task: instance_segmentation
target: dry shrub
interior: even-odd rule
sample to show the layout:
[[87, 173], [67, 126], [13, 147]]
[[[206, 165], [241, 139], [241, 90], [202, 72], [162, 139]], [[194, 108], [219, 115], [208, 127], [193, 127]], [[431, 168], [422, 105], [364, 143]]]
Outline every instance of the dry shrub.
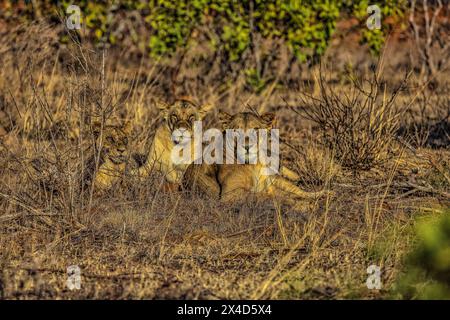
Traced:
[[331, 182], [336, 178], [340, 171], [340, 166], [334, 161], [333, 156], [329, 151], [317, 145], [316, 143], [309, 141], [300, 154], [295, 160], [295, 167], [301, 178], [300, 179], [299, 183], [310, 186], [322, 186]]
[[409, 143], [416, 147], [447, 148], [450, 144], [450, 88], [444, 88], [440, 91], [433, 91], [425, 89], [416, 98], [413, 105], [408, 109], [402, 122], [402, 126], [399, 132], [401, 136], [407, 139]]
[[334, 87], [325, 81], [321, 72], [319, 82], [321, 91], [317, 98], [304, 92], [299, 99], [305, 107], [295, 110], [302, 116], [318, 125], [325, 145], [334, 153], [335, 157], [344, 168], [355, 170], [368, 170], [387, 161], [393, 155], [390, 151], [395, 139], [395, 135], [398, 130], [400, 118], [403, 111], [395, 107], [395, 101], [398, 95], [405, 87], [408, 75], [398, 87], [388, 94], [386, 84], [380, 80], [381, 72], [380, 66], [373, 74], [372, 79], [364, 81], [353, 80], [349, 89]]

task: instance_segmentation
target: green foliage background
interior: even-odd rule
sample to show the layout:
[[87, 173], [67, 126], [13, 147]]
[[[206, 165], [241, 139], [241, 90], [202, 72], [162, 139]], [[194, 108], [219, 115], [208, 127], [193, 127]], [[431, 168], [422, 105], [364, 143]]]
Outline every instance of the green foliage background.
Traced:
[[[381, 9], [383, 18], [401, 18], [406, 8], [406, 0], [385, 0], [373, 2], [366, 0], [308, 0], [160, 0], [138, 1], [127, 0], [105, 1], [91, 1], [87, 0], [77, 1], [57, 1], [46, 0], [37, 2], [27, 2], [22, 10], [27, 19], [38, 16], [56, 17], [65, 13], [68, 6], [74, 3], [81, 8], [83, 27], [97, 40], [115, 44], [126, 37], [131, 38], [140, 48], [145, 49], [154, 57], [170, 55], [180, 48], [184, 48], [190, 44], [194, 33], [199, 30], [208, 30], [206, 37], [211, 47], [225, 54], [228, 61], [237, 61], [252, 44], [253, 35], [257, 33], [264, 38], [280, 38], [285, 41], [295, 56], [301, 61], [321, 56], [325, 51], [339, 19], [344, 18], [355, 18], [359, 21], [362, 42], [367, 43], [374, 54], [379, 52], [389, 28], [385, 26], [380, 30], [369, 30], [365, 24], [368, 17], [367, 7], [372, 4], [377, 4]], [[132, 13], [141, 19], [148, 33], [134, 32], [123, 36], [120, 26], [127, 17], [124, 13]], [[17, 2], [8, 0], [6, 6], [7, 10], [13, 11]]]
[[418, 223], [416, 232], [418, 240], [416, 247], [407, 258], [407, 264], [405, 272], [396, 285], [393, 294], [393, 298], [400, 299], [445, 299], [450, 300], [450, 209], [440, 215], [434, 216]]

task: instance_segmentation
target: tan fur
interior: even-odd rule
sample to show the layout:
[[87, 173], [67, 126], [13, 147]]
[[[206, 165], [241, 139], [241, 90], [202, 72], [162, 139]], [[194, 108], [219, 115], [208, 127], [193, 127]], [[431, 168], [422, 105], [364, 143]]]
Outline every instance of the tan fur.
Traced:
[[[172, 151], [176, 145], [172, 138], [172, 133], [177, 129], [184, 128], [188, 130], [193, 134], [193, 129], [194, 121], [201, 121], [211, 106], [198, 106], [190, 99], [185, 97], [176, 100], [173, 104], [169, 105], [161, 103], [158, 106], [160, 110], [162, 118], [162, 123], [157, 129], [145, 164], [139, 168], [137, 173], [141, 176], [147, 176], [152, 172], [159, 172], [163, 174], [167, 183], [179, 185], [182, 180], [184, 174], [189, 164], [174, 164], [171, 158]], [[194, 150], [192, 141], [191, 150], [193, 155]]]
[[196, 191], [214, 198], [219, 198], [221, 193], [221, 189], [219, 184], [217, 180], [218, 165], [212, 164], [214, 165], [203, 164], [191, 164], [186, 170], [185, 174], [183, 178], [183, 187], [188, 190]]

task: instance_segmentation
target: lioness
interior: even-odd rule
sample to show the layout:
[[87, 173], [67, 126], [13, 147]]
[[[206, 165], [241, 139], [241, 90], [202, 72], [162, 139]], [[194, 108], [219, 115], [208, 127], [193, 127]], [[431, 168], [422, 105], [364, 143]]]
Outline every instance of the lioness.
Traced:
[[[177, 188], [181, 182], [185, 171], [189, 163], [176, 164], [172, 160], [172, 152], [177, 144], [183, 143], [182, 138], [174, 139], [173, 134], [175, 130], [180, 133], [188, 131], [192, 136], [194, 122], [202, 120], [211, 107], [210, 105], [199, 106], [191, 99], [187, 97], [180, 97], [172, 104], [159, 103], [158, 105], [162, 118], [162, 123], [158, 126], [145, 163], [137, 170], [138, 175], [146, 177], [149, 173], [156, 171], [163, 174], [165, 178], [166, 182]], [[191, 145], [192, 157], [194, 150], [193, 145]], [[188, 142], [193, 144], [193, 139]]]
[[[268, 175], [263, 170], [267, 167], [258, 160], [255, 164], [248, 163], [252, 150], [258, 149], [251, 145], [245, 145], [245, 163], [241, 164], [236, 163], [232, 164], [198, 165], [191, 165], [186, 173], [185, 184], [194, 184], [202, 191], [214, 196], [218, 196], [224, 201], [232, 201], [243, 198], [250, 193], [255, 193], [267, 196], [284, 199], [292, 204], [296, 204], [296, 201], [302, 199], [314, 199], [324, 194], [324, 191], [316, 192], [307, 192], [301, 189], [289, 180], [299, 180], [298, 174], [285, 167], [281, 167], [278, 174]], [[219, 119], [223, 130], [230, 129], [240, 129], [244, 132], [250, 129], [265, 130], [269, 131], [274, 127], [275, 121], [275, 115], [272, 113], [267, 113], [260, 115], [248, 112], [244, 112], [233, 115], [224, 112], [220, 112]]]

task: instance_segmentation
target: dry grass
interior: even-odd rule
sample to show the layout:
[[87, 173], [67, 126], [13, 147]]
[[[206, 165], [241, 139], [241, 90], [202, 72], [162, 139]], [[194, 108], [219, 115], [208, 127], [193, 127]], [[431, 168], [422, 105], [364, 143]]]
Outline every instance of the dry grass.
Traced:
[[[301, 174], [300, 184], [305, 188], [330, 187], [336, 194], [321, 200], [309, 211], [297, 212], [288, 206], [280, 206], [272, 201], [249, 198], [245, 202], [227, 205], [188, 191], [167, 193], [161, 189], [161, 179], [157, 174], [145, 181], [137, 180], [126, 172], [120, 184], [102, 194], [92, 188], [86, 192], [78, 192], [78, 173], [93, 142], [90, 126], [95, 119], [105, 124], [130, 120], [134, 128], [130, 153], [144, 154], [158, 120], [152, 101], [156, 98], [168, 98], [164, 67], [153, 61], [144, 60], [125, 64], [116, 52], [96, 52], [76, 44], [65, 47], [49, 46], [52, 41], [40, 37], [41, 33], [52, 34], [37, 25], [9, 40], [1, 37], [0, 104], [0, 297], [8, 299], [39, 298], [105, 298], [110, 299], [143, 298], [233, 299], [242, 298], [381, 298], [386, 296], [402, 267], [402, 259], [412, 240], [408, 230], [415, 217], [449, 205], [449, 149], [415, 149], [407, 135], [397, 139], [395, 153], [391, 149], [399, 126], [397, 109], [412, 101], [410, 94], [382, 86], [382, 91], [347, 100], [328, 91], [322, 81], [322, 94], [311, 117], [319, 126], [298, 116], [283, 105], [298, 105], [300, 92], [283, 90], [270, 86], [258, 94], [246, 91], [239, 80], [219, 93], [207, 86], [194, 92], [197, 99], [217, 106], [205, 123], [211, 126], [218, 108], [234, 113], [248, 106], [278, 112], [281, 133], [283, 161]], [[380, 265], [383, 271], [383, 290], [368, 290], [365, 284], [367, 267], [372, 264]], [[71, 292], [66, 286], [67, 266], [78, 264], [82, 271], [82, 288]], [[50, 163], [51, 171], [43, 171], [38, 175], [30, 169], [37, 158]], [[318, 112], [356, 112], [356, 118], [330, 118]], [[37, 41], [36, 48], [46, 48], [37, 53], [23, 44], [30, 40]], [[340, 88], [350, 98], [347, 83]], [[388, 92], [402, 99], [386, 99]]]

